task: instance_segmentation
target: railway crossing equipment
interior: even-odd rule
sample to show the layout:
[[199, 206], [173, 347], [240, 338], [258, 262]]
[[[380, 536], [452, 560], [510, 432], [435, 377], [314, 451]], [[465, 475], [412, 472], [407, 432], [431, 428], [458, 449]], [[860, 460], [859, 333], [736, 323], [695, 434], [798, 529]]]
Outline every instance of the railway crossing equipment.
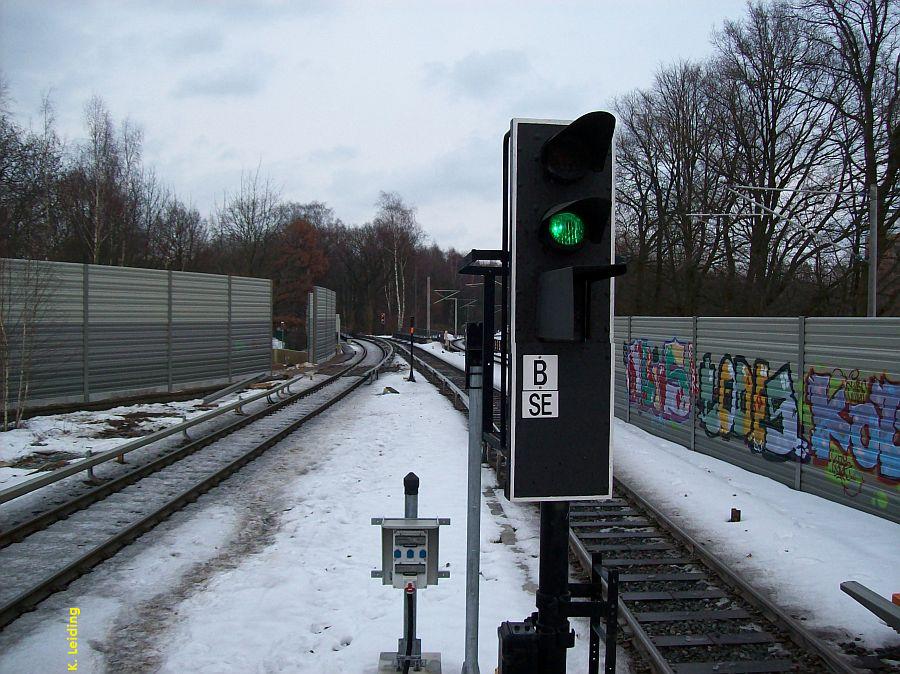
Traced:
[[439, 570], [439, 526], [451, 524], [449, 518], [418, 518], [418, 498], [419, 478], [411, 472], [404, 477], [405, 509], [405, 518], [372, 518], [371, 524], [381, 526], [382, 542], [382, 568], [371, 572], [371, 577], [382, 579], [382, 583], [404, 591], [404, 636], [399, 639], [397, 653], [381, 652], [378, 672], [423, 671], [440, 674], [441, 668], [439, 653], [422, 653], [420, 639], [416, 638], [416, 598], [418, 590], [438, 583], [438, 578], [450, 578], [450, 572]]

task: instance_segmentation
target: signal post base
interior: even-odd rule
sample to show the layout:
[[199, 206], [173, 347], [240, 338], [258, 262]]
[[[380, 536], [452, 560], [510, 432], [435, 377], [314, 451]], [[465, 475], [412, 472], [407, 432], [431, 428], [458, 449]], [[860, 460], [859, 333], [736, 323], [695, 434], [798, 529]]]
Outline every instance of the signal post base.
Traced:
[[[424, 672], [428, 674], [441, 674], [441, 655], [437, 652], [426, 652], [421, 654], [426, 663], [425, 666], [417, 670], [410, 666], [410, 672]], [[397, 668], [397, 652], [381, 652], [379, 659], [378, 674], [394, 674], [403, 670]]]

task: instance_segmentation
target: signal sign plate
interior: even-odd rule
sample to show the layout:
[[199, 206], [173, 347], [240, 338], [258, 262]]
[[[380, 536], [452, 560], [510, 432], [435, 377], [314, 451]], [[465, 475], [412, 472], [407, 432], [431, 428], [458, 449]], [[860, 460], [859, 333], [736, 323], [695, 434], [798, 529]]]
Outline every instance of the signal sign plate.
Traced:
[[558, 390], [558, 355], [523, 355], [523, 382], [522, 387], [524, 391], [538, 391], [549, 390], [554, 391]]
[[523, 355], [523, 372], [521, 413], [523, 419], [559, 418], [558, 402], [558, 356], [554, 354], [546, 355]]

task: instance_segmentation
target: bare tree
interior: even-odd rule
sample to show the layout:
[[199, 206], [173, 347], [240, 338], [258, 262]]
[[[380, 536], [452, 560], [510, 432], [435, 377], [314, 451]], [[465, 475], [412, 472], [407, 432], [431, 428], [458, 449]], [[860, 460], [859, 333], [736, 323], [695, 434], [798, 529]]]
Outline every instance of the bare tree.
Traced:
[[219, 240], [230, 248], [230, 266], [237, 272], [249, 275], [257, 275], [263, 271], [265, 261], [272, 253], [268, 246], [283, 220], [279, 208], [279, 194], [268, 179], [261, 180], [259, 165], [254, 173], [242, 173], [239, 191], [223, 195], [223, 203], [216, 208], [215, 225]]
[[[620, 240], [627, 244], [631, 238], [635, 246], [635, 271], [642, 296], [647, 260], [652, 251], [656, 263], [654, 301], [664, 292], [660, 285], [664, 277], [670, 281], [665, 291], [677, 312], [692, 314], [699, 310], [705, 278], [721, 256], [721, 229], [719, 220], [695, 218], [692, 213], [722, 210], [729, 199], [722, 187], [718, 166], [722, 151], [720, 136], [714, 133], [710, 119], [715, 113], [715, 105], [709, 95], [710, 86], [705, 68], [700, 64], [681, 63], [660, 70], [651, 90], [638, 92], [620, 100], [618, 106], [623, 133], [617, 165], [620, 172], [618, 196], [625, 226]], [[644, 297], [638, 296], [635, 301], [642, 306]]]
[[90, 261], [96, 264], [100, 264], [103, 247], [111, 236], [111, 206], [119, 168], [118, 148], [111, 116], [102, 99], [98, 96], [94, 96], [85, 107], [85, 118], [88, 134], [88, 139], [82, 153], [82, 164], [89, 192], [86, 217], [80, 220], [80, 233], [87, 247]]
[[143, 130], [126, 119], [120, 126], [119, 141], [121, 172], [119, 188], [121, 209], [118, 214], [117, 232], [118, 244], [118, 265], [125, 266], [129, 259], [129, 244], [134, 245], [139, 237], [142, 203], [144, 193], [142, 161]]
[[408, 264], [416, 248], [425, 236], [415, 218], [415, 208], [406, 204], [398, 193], [392, 192], [381, 192], [376, 205], [378, 212], [373, 222], [384, 242], [390, 271], [385, 288], [386, 301], [389, 306], [393, 305], [396, 310], [398, 332], [402, 330], [406, 309], [406, 298], [407, 270]]
[[2, 412], [2, 431], [19, 426], [30, 395], [35, 353], [39, 344], [38, 326], [45, 317], [54, 284], [49, 265], [31, 260], [13, 260], [0, 258], [0, 408]]
[[760, 188], [737, 200], [738, 215], [754, 215], [735, 221], [730, 230], [734, 262], [745, 281], [740, 305], [749, 316], [777, 311], [775, 307], [816, 256], [849, 236], [847, 229], [833, 220], [841, 205], [840, 197], [795, 191], [791, 188], [834, 190], [840, 186], [840, 149], [834, 141], [836, 121], [832, 107], [804, 94], [801, 89], [817, 86], [809, 79], [822, 76], [802, 66], [820, 57], [820, 47], [805, 38], [796, 18], [783, 4], [753, 4], [744, 22], [728, 21], [717, 35], [716, 94], [723, 113], [721, 132], [727, 140], [721, 174], [730, 186], [742, 185]]
[[[808, 39], [821, 46], [824, 52], [823, 58], [810, 66], [828, 75], [824, 86], [803, 89], [805, 94], [827, 103], [838, 114], [846, 168], [848, 172], [846, 188], [851, 194], [849, 214], [858, 233], [853, 248], [861, 252], [869, 215], [869, 187], [877, 184], [878, 248], [884, 306], [887, 311], [900, 309], [900, 272], [896, 257], [897, 235], [891, 236], [900, 218], [900, 187], [898, 177], [900, 170], [900, 5], [894, 0], [796, 0], [792, 4]], [[857, 306], [861, 310], [865, 303], [863, 273], [852, 274]]]

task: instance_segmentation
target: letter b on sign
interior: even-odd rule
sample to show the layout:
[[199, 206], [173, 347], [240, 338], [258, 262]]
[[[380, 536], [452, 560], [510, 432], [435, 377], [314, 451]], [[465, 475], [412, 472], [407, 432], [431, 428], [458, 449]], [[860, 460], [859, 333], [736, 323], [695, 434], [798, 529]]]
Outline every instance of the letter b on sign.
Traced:
[[558, 370], [558, 355], [523, 355], [523, 384], [522, 389], [526, 391], [558, 390], [557, 374]]

